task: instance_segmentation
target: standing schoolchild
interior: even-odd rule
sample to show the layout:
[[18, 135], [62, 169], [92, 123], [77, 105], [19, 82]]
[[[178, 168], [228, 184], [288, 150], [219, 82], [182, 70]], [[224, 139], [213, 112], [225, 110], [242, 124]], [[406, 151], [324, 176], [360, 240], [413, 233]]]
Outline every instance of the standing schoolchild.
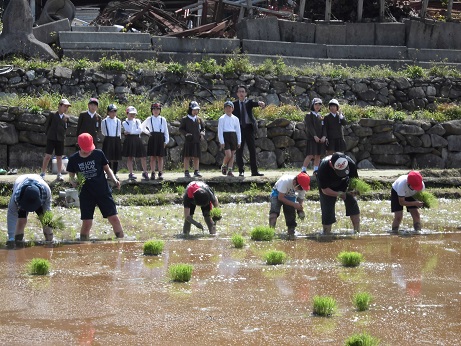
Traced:
[[62, 156], [64, 152], [64, 143], [66, 135], [66, 131], [68, 126], [69, 116], [65, 114], [71, 105], [67, 99], [61, 99], [58, 106], [58, 111], [49, 115], [45, 123], [45, 133], [47, 137], [47, 141], [44, 159], [43, 158], [42, 169], [40, 176], [44, 179], [49, 162], [54, 151], [57, 163], [57, 180], [62, 182]]
[[201, 154], [200, 141], [204, 139], [205, 131], [205, 127], [203, 121], [198, 116], [200, 108], [199, 104], [195, 101], [191, 101], [189, 105], [187, 116], [183, 117], [180, 124], [179, 130], [185, 137], [184, 152], [183, 150], [185, 177], [190, 177], [189, 169], [190, 159], [193, 159], [194, 177], [201, 177], [199, 170], [199, 162], [201, 158]]
[[127, 158], [127, 165], [129, 172], [129, 179], [135, 181], [136, 177], [133, 173], [133, 158], [141, 158], [141, 163], [143, 171], [142, 176], [145, 180], [150, 180], [147, 172], [146, 155], [146, 150], [140, 137], [142, 130], [142, 125], [139, 119], [135, 118], [137, 114], [136, 108], [130, 105], [126, 110], [127, 115], [127, 119], [122, 122], [124, 129], [125, 139], [123, 145], [122, 156]]
[[413, 197], [416, 193], [425, 189], [425, 186], [422, 175], [416, 171], [412, 171], [407, 175], [402, 175], [392, 184], [391, 197], [391, 210], [394, 214], [394, 218], [392, 224], [392, 229], [391, 233], [396, 234], [399, 232], [399, 227], [403, 218], [403, 207], [405, 206], [412, 217], [413, 221], [414, 233], [417, 234], [421, 232], [421, 225], [419, 208], [423, 206], [423, 202], [415, 200]]
[[122, 157], [121, 129], [122, 125], [120, 119], [117, 118], [117, 108], [114, 104], [110, 104], [107, 108], [107, 117], [102, 121], [101, 126], [101, 131], [104, 136], [103, 145], [103, 151], [105, 155], [109, 162], [109, 166], [112, 170], [115, 176], [117, 175], [118, 169], [118, 164]]
[[78, 143], [80, 150], [73, 154], [69, 159], [67, 169], [69, 173], [70, 182], [74, 187], [78, 186], [74, 176], [79, 173], [83, 175], [85, 179], [79, 194], [82, 225], [80, 233], [80, 240], [89, 240], [89, 236], [93, 222], [95, 207], [98, 206], [103, 217], [107, 219], [112, 226], [114, 233], [117, 238], [123, 238], [124, 234], [117, 212], [116, 206], [112, 196], [112, 191], [108, 183], [105, 175], [115, 182], [116, 186], [120, 189], [120, 182], [113, 173], [108, 164], [109, 163], [104, 154], [101, 150], [95, 148], [91, 135], [86, 132], [78, 136]]
[[324, 123], [326, 134], [326, 146], [327, 154], [330, 155], [336, 152], [344, 152], [346, 149], [346, 144], [344, 139], [343, 128], [347, 123], [346, 119], [340, 110], [339, 102], [335, 99], [331, 99], [329, 102], [329, 109], [330, 113], [324, 118]]
[[76, 135], [78, 136], [83, 133], [89, 133], [93, 137], [93, 141], [96, 146], [98, 141], [97, 137], [97, 133], [101, 131], [101, 116], [97, 113], [99, 102], [97, 98], [90, 98], [88, 105], [88, 110], [80, 113], [78, 120], [77, 129]]
[[306, 156], [303, 163], [302, 172], [306, 172], [307, 167], [312, 159], [314, 159], [314, 165], [313, 170], [316, 174], [320, 162], [321, 156], [325, 154], [326, 131], [324, 125], [323, 118], [320, 112], [322, 105], [322, 100], [319, 98], [312, 99], [311, 112], [305, 116], [304, 122], [307, 135]]
[[155, 180], [155, 164], [157, 161], [158, 176], [158, 180], [163, 180], [163, 173], [165, 150], [166, 147], [169, 142], [169, 134], [166, 119], [160, 115], [161, 111], [161, 103], [153, 103], [151, 106], [151, 111], [152, 115], [142, 122], [142, 130], [150, 133], [147, 150], [147, 154], [150, 158], [151, 180]]
[[225, 155], [221, 169], [222, 175], [233, 176], [232, 170], [233, 172], [234, 157], [236, 150], [241, 146], [241, 134], [239, 118], [232, 114], [235, 105], [230, 101], [226, 101], [224, 104], [224, 110], [225, 114], [220, 117], [218, 123], [218, 137], [221, 148], [225, 153]]

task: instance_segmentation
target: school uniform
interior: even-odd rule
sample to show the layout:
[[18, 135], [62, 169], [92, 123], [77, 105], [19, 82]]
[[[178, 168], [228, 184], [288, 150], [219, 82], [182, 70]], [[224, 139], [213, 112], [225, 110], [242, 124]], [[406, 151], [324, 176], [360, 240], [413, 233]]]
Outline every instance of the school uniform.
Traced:
[[235, 115], [231, 114], [231, 115], [224, 114], [219, 118], [218, 123], [218, 138], [221, 145], [224, 144], [224, 149], [227, 150], [235, 151], [241, 143], [241, 132], [239, 119]]
[[326, 138], [326, 130], [324, 126], [323, 116], [319, 113], [312, 111], [305, 116], [304, 122], [306, 130], [307, 136], [306, 152], [305, 155], [325, 155], [325, 143], [319, 143], [315, 141], [314, 137], [322, 138], [324, 135]]
[[101, 124], [101, 131], [104, 136], [103, 145], [102, 149], [106, 157], [110, 161], [117, 161], [122, 159], [122, 152], [121, 131], [121, 127], [122, 127], [120, 119], [116, 118], [111, 119], [110, 117], [106, 117]]
[[150, 133], [147, 149], [147, 156], [154, 156], [165, 157], [165, 145], [169, 143], [169, 135], [167, 123], [166, 119], [160, 115], [156, 117], [152, 115], [145, 120], [142, 124], [142, 130]]
[[[205, 127], [203, 121], [197, 116], [193, 117], [188, 115], [181, 119], [179, 130], [181, 134], [182, 134], [186, 137], [186, 141], [184, 145], [183, 153], [183, 157], [190, 157], [201, 158], [201, 150], [200, 145], [201, 137], [205, 132]], [[185, 136], [189, 134], [192, 136]]]
[[[125, 132], [125, 139], [123, 144], [122, 155], [124, 157], [136, 157], [134, 158], [146, 157], [146, 150], [139, 135], [142, 133], [142, 125], [139, 119], [135, 119], [131, 120], [126, 119], [126, 120], [122, 122]], [[126, 134], [127, 131], [130, 134]]]
[[47, 143], [45, 153], [51, 155], [54, 151], [56, 156], [62, 156], [64, 152], [64, 143], [66, 135], [66, 131], [68, 126], [68, 119], [66, 119], [64, 114], [60, 114], [57, 112], [49, 115], [45, 123], [45, 131], [47, 138]]
[[338, 152], [344, 152], [346, 149], [346, 144], [344, 139], [343, 128], [347, 123], [345, 116], [341, 118], [340, 114], [335, 114], [329, 113], [324, 119], [324, 124], [327, 136], [328, 142], [326, 146], [327, 150]]
[[89, 133], [93, 138], [93, 142], [96, 146], [97, 142], [97, 133], [100, 132], [101, 126], [101, 116], [97, 113], [92, 114], [88, 110], [79, 114], [78, 122], [77, 127], [77, 137], [83, 133]]

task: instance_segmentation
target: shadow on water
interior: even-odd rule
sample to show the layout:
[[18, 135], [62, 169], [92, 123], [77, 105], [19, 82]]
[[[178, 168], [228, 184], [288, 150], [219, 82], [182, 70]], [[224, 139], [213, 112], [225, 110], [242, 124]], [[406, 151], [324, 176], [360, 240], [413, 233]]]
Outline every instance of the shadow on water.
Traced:
[[[340, 345], [351, 334], [365, 331], [381, 339], [385, 345], [459, 344], [461, 332], [460, 297], [461, 277], [461, 233], [405, 237], [391, 236], [338, 236], [326, 241], [324, 237], [302, 238], [292, 241], [253, 242], [249, 240], [243, 249], [232, 248], [230, 239], [210, 237], [202, 234], [186, 238], [174, 237], [166, 241], [164, 252], [159, 256], [143, 256], [141, 242], [92, 242], [54, 247], [35, 246], [21, 249], [0, 251], [0, 290], [3, 300], [0, 316], [2, 338], [12, 344], [60, 344], [65, 340], [67, 344], [142, 344], [183, 345], [230, 344]], [[339, 310], [330, 318], [312, 316], [312, 300], [315, 295], [327, 295], [336, 298]], [[190, 263], [194, 267], [191, 281], [187, 283], [172, 283], [168, 276], [168, 266], [175, 263]], [[26, 263], [37, 256], [51, 261], [51, 274], [44, 277], [28, 275], [25, 270]], [[365, 259], [358, 268], [344, 268], [335, 260], [340, 251], [359, 251]], [[352, 295], [360, 291], [369, 292], [374, 298], [369, 311], [357, 312], [351, 302]], [[263, 259], [264, 252], [273, 249], [285, 251], [289, 258], [285, 265], [267, 266]]]

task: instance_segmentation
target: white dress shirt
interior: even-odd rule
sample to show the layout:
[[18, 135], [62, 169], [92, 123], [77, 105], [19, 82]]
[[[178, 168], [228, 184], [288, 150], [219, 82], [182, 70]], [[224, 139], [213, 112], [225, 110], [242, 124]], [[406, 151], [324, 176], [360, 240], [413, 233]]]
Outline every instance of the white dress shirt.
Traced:
[[109, 116], [102, 121], [101, 130], [103, 135], [106, 136], [117, 137], [121, 138], [121, 121], [117, 118], [116, 117], [112, 119]]
[[242, 144], [241, 143], [241, 135], [240, 124], [239, 119], [235, 116], [233, 114], [229, 116], [229, 115], [224, 114], [219, 118], [218, 123], [218, 137], [220, 144], [224, 144], [224, 140], [223, 133], [226, 132], [236, 132], [238, 145]]
[[169, 135], [167, 123], [166, 119], [160, 115], [156, 117], [156, 116], [153, 115], [144, 120], [144, 121], [141, 126], [143, 132], [151, 133], [154, 132], [160, 132], [164, 134], [164, 135], [165, 141], [164, 139], [165, 144], [169, 144]]

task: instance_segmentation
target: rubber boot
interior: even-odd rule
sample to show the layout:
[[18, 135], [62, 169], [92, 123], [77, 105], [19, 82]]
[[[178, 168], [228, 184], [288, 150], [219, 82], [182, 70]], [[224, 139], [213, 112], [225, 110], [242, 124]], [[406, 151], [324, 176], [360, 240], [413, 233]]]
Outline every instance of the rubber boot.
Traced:
[[213, 235], [216, 234], [216, 229], [215, 224], [212, 219], [211, 217], [205, 217], [204, 219], [206, 223], [209, 230], [209, 233]]
[[287, 239], [292, 240], [294, 240], [296, 238], [295, 233], [295, 227], [288, 227], [287, 234]]
[[183, 230], [183, 234], [188, 235], [190, 234], [191, 227], [191, 223], [187, 221], [184, 221]]
[[50, 242], [53, 240], [53, 229], [50, 227], [45, 227], [43, 228], [43, 232], [45, 239], [45, 241]]
[[277, 217], [278, 216], [274, 216], [270, 215], [269, 218], [269, 227], [274, 228], [276, 227]]
[[421, 234], [421, 223], [419, 222], [415, 222], [413, 225], [414, 229], [413, 233], [416, 234]]

